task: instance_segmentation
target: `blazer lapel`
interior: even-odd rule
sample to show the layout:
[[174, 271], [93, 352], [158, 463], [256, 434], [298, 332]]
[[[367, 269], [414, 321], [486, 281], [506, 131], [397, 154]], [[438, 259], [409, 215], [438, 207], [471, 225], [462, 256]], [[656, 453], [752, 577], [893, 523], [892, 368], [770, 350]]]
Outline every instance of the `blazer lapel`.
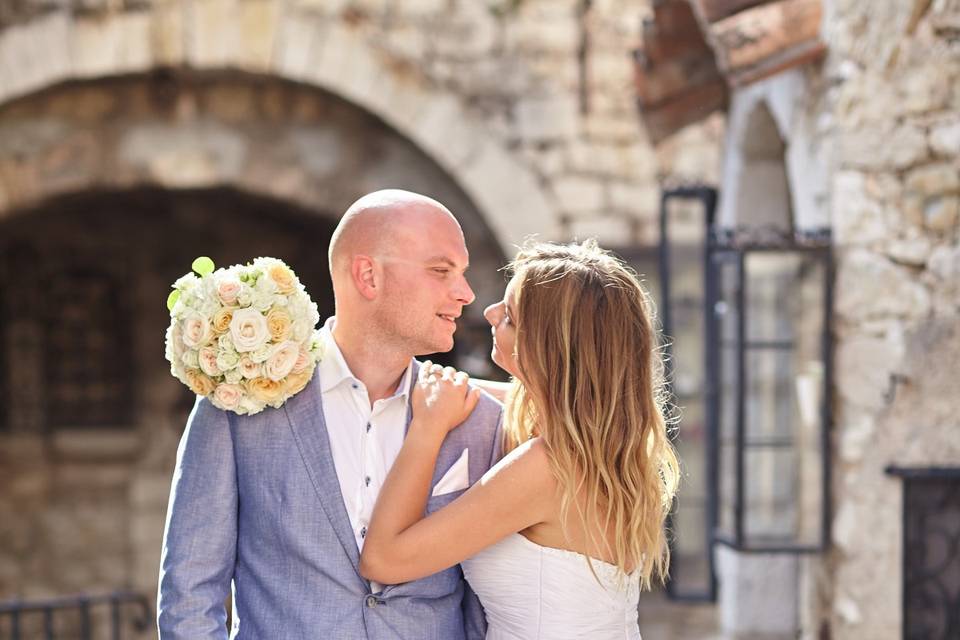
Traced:
[[293, 435], [321, 505], [353, 567], [359, 577], [359, 553], [341, 492], [329, 440], [323, 409], [318, 370], [307, 385], [300, 393], [287, 401], [284, 407]]

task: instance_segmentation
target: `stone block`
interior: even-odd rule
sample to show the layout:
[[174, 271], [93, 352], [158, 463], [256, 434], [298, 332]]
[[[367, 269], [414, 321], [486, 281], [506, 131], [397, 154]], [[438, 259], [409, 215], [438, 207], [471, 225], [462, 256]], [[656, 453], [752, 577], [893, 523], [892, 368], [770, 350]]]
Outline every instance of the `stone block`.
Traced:
[[514, 112], [517, 135], [525, 141], [546, 141], [571, 137], [576, 131], [578, 116], [578, 107], [576, 101], [572, 96], [562, 95], [557, 95], [550, 97], [530, 98], [522, 99], [516, 104]]
[[877, 200], [867, 194], [867, 182], [863, 173], [854, 171], [841, 171], [834, 175], [831, 198], [831, 206], [834, 237], [838, 245], [866, 245], [886, 239], [889, 235], [888, 228], [884, 218], [883, 208]]
[[917, 168], [909, 172], [906, 177], [906, 188], [923, 196], [938, 196], [943, 194], [960, 192], [960, 169], [948, 163], [938, 163]]
[[595, 238], [600, 245], [606, 248], [634, 246], [635, 242], [634, 222], [625, 217], [604, 216], [585, 219], [573, 219], [568, 224], [568, 232], [571, 238], [577, 240], [585, 240], [589, 238]]
[[933, 197], [924, 202], [923, 213], [924, 226], [928, 229], [935, 232], [948, 232], [956, 228], [958, 219], [960, 215], [960, 199], [956, 196]]
[[932, 127], [929, 134], [929, 144], [934, 153], [944, 156], [951, 157], [955, 157], [960, 156], [960, 120], [939, 124]]
[[899, 87], [902, 94], [901, 108], [907, 113], [926, 113], [945, 108], [950, 98], [953, 82], [949, 79], [952, 74], [947, 73], [942, 65], [930, 65], [915, 70], [902, 76], [898, 80]]
[[239, 4], [236, 11], [239, 33], [239, 47], [236, 55], [238, 66], [247, 71], [262, 72], [270, 69], [275, 45], [275, 40], [279, 25], [281, 4], [270, 0], [248, 0]]
[[505, 33], [507, 50], [533, 53], [552, 52], [571, 54], [575, 52], [580, 42], [580, 29], [576, 20], [571, 15], [571, 19], [560, 19], [544, 20], [529, 18], [518, 18], [507, 21]]
[[558, 178], [551, 182], [551, 187], [559, 209], [567, 213], [580, 214], [587, 212], [598, 212], [603, 210], [605, 204], [604, 185], [599, 179], [571, 175]]
[[83, 77], [93, 77], [145, 71], [153, 65], [151, 37], [151, 14], [144, 12], [113, 14], [102, 17], [90, 17], [78, 19], [74, 22], [70, 36], [70, 48], [73, 74]]
[[[870, 336], [858, 336], [840, 340], [837, 346], [836, 363], [836, 384], [839, 395], [846, 401], [857, 407], [868, 410], [880, 410], [886, 407], [891, 399], [892, 383], [892, 376], [898, 369], [903, 356], [902, 345], [898, 346], [894, 341]], [[846, 455], [857, 454], [858, 436], [855, 434], [850, 436], [854, 441], [845, 444], [854, 446], [846, 448]]]
[[150, 32], [150, 41], [153, 59], [158, 66], [176, 66], [183, 63], [185, 56], [185, 43], [184, 12], [183, 8], [179, 3], [171, 2], [156, 2], [151, 9]]
[[613, 182], [609, 185], [609, 198], [611, 209], [628, 212], [637, 217], [651, 220], [655, 220], [658, 214], [660, 192], [653, 178], [648, 181], [639, 181], [628, 183]]
[[62, 11], [23, 25], [9, 27], [0, 34], [0, 99], [6, 100], [38, 89], [66, 78], [70, 72], [70, 52], [68, 48], [68, 17]]
[[839, 316], [855, 322], [884, 317], [896, 317], [909, 320], [916, 320], [926, 317], [930, 308], [930, 294], [908, 268], [896, 265], [879, 255], [865, 250], [852, 250], [839, 261], [836, 288], [836, 311]]
[[919, 164], [928, 158], [930, 154], [925, 131], [918, 126], [904, 123], [886, 131], [866, 127], [844, 132], [839, 136], [839, 158], [842, 166], [875, 170], [906, 169]]
[[312, 12], [287, 10], [280, 19], [277, 28], [276, 44], [273, 54], [272, 68], [283, 77], [297, 80], [306, 78], [310, 70], [316, 63], [315, 42], [322, 39], [325, 23], [322, 17]]

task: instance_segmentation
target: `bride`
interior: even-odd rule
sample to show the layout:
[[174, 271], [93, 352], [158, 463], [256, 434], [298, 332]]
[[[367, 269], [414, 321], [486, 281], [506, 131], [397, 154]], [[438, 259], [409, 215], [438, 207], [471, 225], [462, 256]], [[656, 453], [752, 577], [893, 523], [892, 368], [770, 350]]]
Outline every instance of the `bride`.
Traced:
[[513, 274], [502, 301], [484, 310], [493, 332], [493, 361], [513, 376], [503, 424], [503, 458], [482, 479], [447, 506], [423, 518], [436, 457], [445, 435], [467, 417], [480, 396], [463, 372], [424, 363], [413, 396], [413, 418], [401, 450], [377, 500], [359, 565], [364, 578], [390, 584], [418, 579], [459, 563], [486, 610], [489, 640], [542, 638], [639, 639], [637, 608], [640, 589], [665, 576], [670, 560], [663, 527], [678, 481], [678, 462], [668, 438], [659, 396], [661, 367], [649, 302], [634, 274], [614, 257], [588, 242], [568, 245], [538, 244], [521, 251], [511, 266]]

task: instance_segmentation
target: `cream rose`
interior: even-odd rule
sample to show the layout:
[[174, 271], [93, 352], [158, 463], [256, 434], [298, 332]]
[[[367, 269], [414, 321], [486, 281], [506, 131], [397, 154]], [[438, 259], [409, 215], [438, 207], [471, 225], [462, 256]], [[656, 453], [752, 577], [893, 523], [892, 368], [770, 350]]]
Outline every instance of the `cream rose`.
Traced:
[[296, 363], [299, 356], [299, 345], [291, 341], [286, 341], [278, 346], [264, 364], [264, 372], [265, 376], [274, 381], [280, 381], [291, 372]]
[[238, 407], [243, 396], [243, 389], [239, 385], [233, 384], [219, 384], [214, 391], [214, 397], [219, 407], [225, 410], [234, 410]]
[[236, 368], [230, 370], [225, 372], [224, 377], [225, 382], [229, 384], [237, 385], [242, 382], [243, 376], [241, 372]]
[[267, 273], [272, 280], [276, 283], [278, 291], [283, 294], [287, 295], [293, 292], [295, 288], [295, 281], [293, 272], [289, 270], [286, 266], [279, 264], [275, 264], [268, 269]]
[[213, 392], [216, 385], [209, 377], [205, 375], [198, 369], [185, 369], [184, 375], [188, 385], [193, 392], [197, 395], [206, 396]]
[[257, 309], [247, 309], [235, 310], [230, 325], [230, 332], [236, 351], [242, 353], [254, 351], [264, 346], [270, 336], [265, 317]]
[[205, 374], [212, 377], [216, 377], [221, 374], [221, 370], [218, 364], [218, 357], [217, 350], [211, 347], [204, 347], [198, 351], [198, 360], [200, 368]]
[[289, 395], [293, 395], [300, 392], [307, 384], [311, 378], [313, 373], [312, 367], [299, 372], [293, 372], [286, 377], [283, 383], [285, 393]]
[[207, 318], [196, 312], [192, 312], [184, 318], [181, 330], [183, 343], [189, 348], [194, 349], [204, 345], [211, 337], [211, 328]]
[[267, 314], [266, 319], [269, 331], [273, 340], [280, 343], [289, 339], [292, 327], [292, 321], [289, 314], [282, 308], [275, 307]]
[[255, 399], [266, 404], [271, 404], [277, 402], [284, 394], [284, 387], [280, 383], [264, 377], [248, 380], [245, 384], [248, 393]]
[[233, 315], [233, 309], [227, 308], [220, 308], [214, 315], [212, 321], [213, 330], [218, 335], [224, 334], [229, 330]]

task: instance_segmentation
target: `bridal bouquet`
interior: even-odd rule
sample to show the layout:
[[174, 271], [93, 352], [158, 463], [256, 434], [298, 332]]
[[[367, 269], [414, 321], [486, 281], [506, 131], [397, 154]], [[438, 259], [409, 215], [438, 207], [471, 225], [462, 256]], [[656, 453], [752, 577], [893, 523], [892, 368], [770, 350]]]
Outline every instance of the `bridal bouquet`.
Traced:
[[241, 414], [255, 414], [270, 406], [276, 408], [304, 388], [309, 381], [322, 354], [315, 327], [319, 320], [318, 310], [292, 270], [279, 259], [260, 257], [249, 264], [217, 269], [209, 258], [201, 257], [193, 262], [193, 271], [176, 280], [167, 302], [171, 320], [166, 336], [166, 358], [171, 364], [171, 373], [198, 395], [205, 396], [218, 408]]

